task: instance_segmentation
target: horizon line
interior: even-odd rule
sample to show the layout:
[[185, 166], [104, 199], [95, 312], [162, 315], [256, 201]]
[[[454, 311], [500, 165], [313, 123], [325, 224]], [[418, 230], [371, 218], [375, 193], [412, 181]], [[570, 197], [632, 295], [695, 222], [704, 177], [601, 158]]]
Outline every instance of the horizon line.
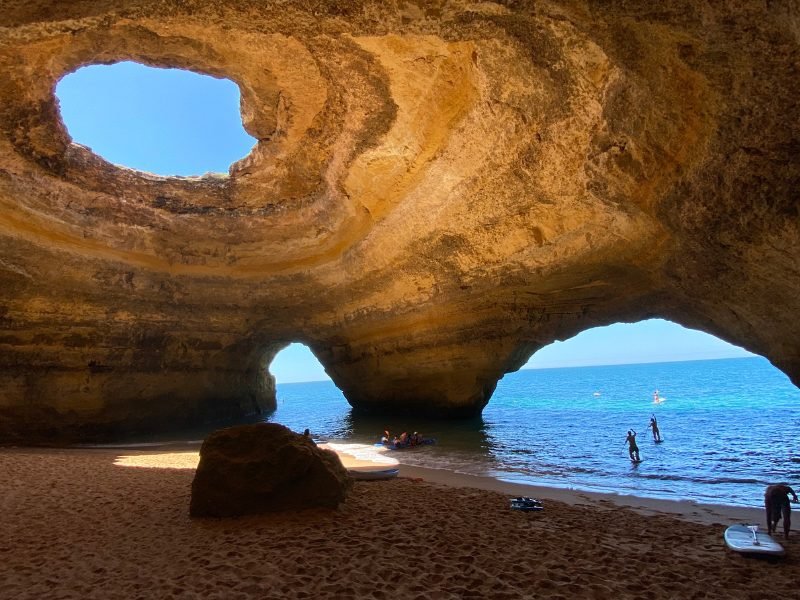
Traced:
[[[506, 374], [510, 374], [515, 372], [531, 370], [547, 370], [564, 369], [585, 368], [607, 366], [627, 366], [649, 364], [662, 364], [688, 362], [699, 362], [715, 360], [735, 360], [742, 359], [765, 358], [759, 355], [754, 354], [750, 356], [719, 357], [709, 358], [667, 360], [649, 361], [618, 363], [605, 363], [587, 364], [567, 366], [567, 365], [547, 367], [546, 366], [538, 367], [524, 367]], [[312, 380], [281, 382], [276, 381], [276, 385], [288, 385], [304, 383], [317, 383], [332, 382], [331, 378], [319, 380]]]

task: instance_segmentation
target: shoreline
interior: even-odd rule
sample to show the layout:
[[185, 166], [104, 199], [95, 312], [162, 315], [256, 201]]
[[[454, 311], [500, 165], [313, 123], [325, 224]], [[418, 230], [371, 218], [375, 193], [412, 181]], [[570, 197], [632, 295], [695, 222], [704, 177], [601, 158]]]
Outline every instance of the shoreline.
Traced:
[[764, 525], [764, 510], [759, 508], [731, 506], [720, 504], [704, 504], [689, 500], [660, 499], [630, 495], [584, 491], [570, 488], [558, 488], [511, 482], [487, 476], [463, 474], [441, 469], [405, 465], [401, 461], [399, 477], [420, 478], [430, 483], [456, 487], [462, 487], [497, 492], [513, 496], [528, 496], [543, 500], [553, 500], [575, 506], [587, 505], [597, 507], [612, 504], [618, 507], [631, 509], [643, 515], [671, 515], [690, 522], [709, 525], [729, 525], [737, 523], [744, 523]]
[[[545, 500], [553, 500], [574, 506], [587, 505], [598, 507], [612, 505], [622, 508], [629, 508], [643, 515], [671, 515], [690, 522], [709, 525], [727, 525], [742, 523], [764, 525], [764, 509], [759, 507], [745, 507], [732, 505], [700, 503], [690, 499], [669, 499], [648, 497], [626, 494], [599, 492], [507, 481], [487, 475], [466, 474], [444, 469], [403, 464], [401, 455], [392, 457], [399, 461], [399, 477], [422, 480], [431, 484], [496, 492], [512, 496], [527, 496]], [[109, 444], [43, 448], [18, 446], [0, 448], [0, 453], [5, 449], [28, 451], [76, 451], [111, 452], [124, 451], [138, 455], [181, 454], [198, 454], [202, 440], [191, 440], [184, 442], [151, 442], [127, 444]], [[325, 442], [317, 441], [318, 445], [327, 443]]]
[[[551, 499], [571, 504], [600, 503], [610, 502], [618, 506], [632, 508], [644, 514], [672, 514], [694, 522], [709, 524], [727, 521], [731, 524], [738, 523], [762, 524], [764, 520], [764, 508], [759, 506], [742, 506], [700, 502], [690, 499], [672, 499], [608, 492], [591, 491], [568, 487], [560, 487], [508, 481], [493, 476], [461, 473], [442, 468], [416, 466], [402, 463], [402, 454], [392, 452], [391, 456], [399, 461], [400, 477], [419, 478], [431, 483], [493, 491], [516, 496], [528, 496], [543, 499]], [[198, 452], [203, 440], [151, 442], [125, 444], [109, 444], [74, 446], [49, 449], [104, 450], [126, 450], [146, 453], [160, 450], [189, 451], [196, 447]], [[318, 445], [330, 443], [348, 443], [343, 440], [314, 440]]]

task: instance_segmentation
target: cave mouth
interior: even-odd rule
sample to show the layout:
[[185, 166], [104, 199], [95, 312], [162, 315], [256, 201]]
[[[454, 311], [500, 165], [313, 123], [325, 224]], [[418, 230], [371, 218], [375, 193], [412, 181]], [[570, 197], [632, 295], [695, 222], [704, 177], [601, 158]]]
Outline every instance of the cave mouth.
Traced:
[[228, 173], [231, 165], [249, 154], [257, 140], [244, 131], [240, 109], [240, 90], [233, 81], [185, 70], [149, 67], [135, 62], [126, 61], [107, 65], [89, 65], [66, 75], [57, 84], [55, 93], [60, 107], [62, 120], [74, 142], [86, 146], [105, 160], [116, 165], [161, 176], [198, 176], [210, 173]]
[[702, 331], [686, 327], [675, 322], [664, 319], [648, 319], [632, 323], [619, 323], [587, 329], [563, 341], [556, 341], [542, 348], [533, 354], [522, 368], [529, 369], [647, 364], [752, 357], [757, 356], [747, 350]]
[[300, 342], [292, 342], [274, 354], [265, 367], [275, 380], [276, 408], [265, 420], [282, 424], [299, 433], [308, 428], [313, 437], [320, 439], [349, 439], [353, 436], [352, 410], [342, 391], [327, 374], [322, 364], [309, 347]]
[[271, 359], [268, 366], [269, 372], [274, 376], [276, 385], [300, 383], [311, 383], [330, 382], [330, 378], [319, 360], [308, 346], [299, 342], [293, 342], [280, 349]]

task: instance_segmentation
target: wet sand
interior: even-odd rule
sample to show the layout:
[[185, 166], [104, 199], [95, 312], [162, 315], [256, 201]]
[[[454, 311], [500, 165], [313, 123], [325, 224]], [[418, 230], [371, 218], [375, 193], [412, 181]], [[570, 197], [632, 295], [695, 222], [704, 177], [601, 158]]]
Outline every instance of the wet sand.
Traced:
[[[197, 459], [196, 449], [38, 449], [0, 448], [0, 598], [403, 598], [747, 598], [792, 597], [800, 580], [800, 533], [794, 530], [785, 545], [788, 557], [778, 561], [743, 557], [724, 548], [721, 535], [729, 523], [763, 521], [761, 511], [523, 486], [446, 472], [401, 466], [401, 477], [385, 481], [357, 482], [347, 502], [336, 510], [312, 510], [225, 520], [188, 518], [190, 487]], [[509, 509], [509, 496], [530, 495], [544, 500], [545, 511], [527, 514]]]

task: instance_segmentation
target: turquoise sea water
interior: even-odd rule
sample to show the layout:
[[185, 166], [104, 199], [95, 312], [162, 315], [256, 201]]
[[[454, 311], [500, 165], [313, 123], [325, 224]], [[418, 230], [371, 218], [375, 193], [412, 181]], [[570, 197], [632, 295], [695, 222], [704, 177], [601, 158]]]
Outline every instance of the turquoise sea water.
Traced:
[[[416, 431], [438, 439], [437, 445], [395, 452], [404, 464], [432, 467], [538, 485], [741, 506], [759, 506], [766, 484], [783, 480], [800, 488], [800, 390], [763, 357], [683, 362], [555, 369], [526, 370], [504, 376], [480, 419], [454, 422], [366, 417], [355, 414], [332, 382], [278, 384], [278, 409], [266, 419], [300, 431], [308, 427], [316, 438], [368, 443], [377, 441], [383, 429]], [[629, 461], [625, 441], [627, 429], [635, 429], [643, 462], [635, 466]], [[647, 426], [652, 413], [657, 417], [664, 443], [656, 445]], [[655, 388], [666, 401], [653, 404]]]

